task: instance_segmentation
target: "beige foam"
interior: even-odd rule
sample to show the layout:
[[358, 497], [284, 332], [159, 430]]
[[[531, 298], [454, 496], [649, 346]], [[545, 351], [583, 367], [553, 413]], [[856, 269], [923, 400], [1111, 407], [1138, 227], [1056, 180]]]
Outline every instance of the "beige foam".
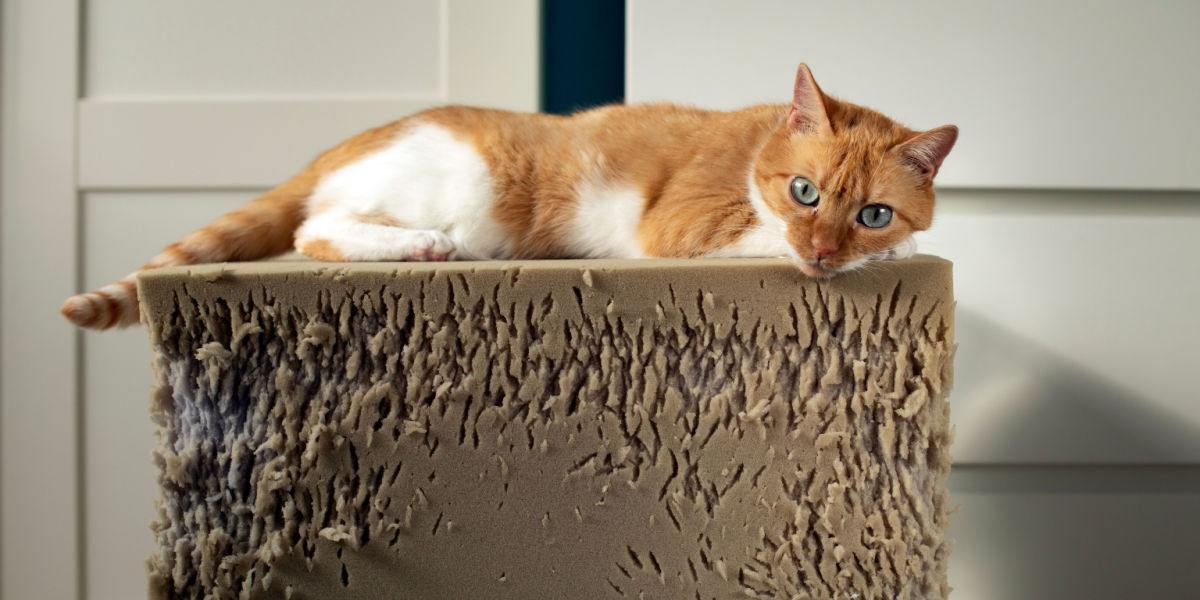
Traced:
[[163, 513], [155, 527], [160, 549], [148, 564], [155, 597], [236, 597], [456, 599], [659, 598], [937, 598], [946, 596], [946, 474], [949, 468], [948, 395], [953, 347], [950, 264], [934, 257], [915, 257], [817, 284], [782, 260], [569, 261], [408, 264], [247, 263], [157, 270], [140, 276], [140, 294], [155, 351]]

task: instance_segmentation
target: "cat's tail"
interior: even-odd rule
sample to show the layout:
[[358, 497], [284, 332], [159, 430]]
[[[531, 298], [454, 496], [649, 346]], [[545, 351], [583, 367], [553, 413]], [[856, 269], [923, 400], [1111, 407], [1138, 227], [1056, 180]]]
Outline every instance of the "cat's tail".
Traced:
[[[255, 260], [284, 253], [292, 247], [294, 233], [302, 221], [306, 201], [315, 183], [309, 173], [302, 173], [293, 179], [269, 191], [250, 203], [221, 217], [169, 246], [138, 270], [214, 262]], [[124, 278], [95, 290], [67, 298], [60, 310], [62, 315], [78, 326], [97, 329], [128, 326], [138, 323], [140, 314], [135, 272]]]

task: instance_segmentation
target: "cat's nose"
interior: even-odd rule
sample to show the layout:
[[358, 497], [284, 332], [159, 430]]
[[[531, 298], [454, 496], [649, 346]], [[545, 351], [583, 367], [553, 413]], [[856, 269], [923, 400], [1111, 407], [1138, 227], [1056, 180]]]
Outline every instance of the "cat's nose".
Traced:
[[822, 236], [814, 236], [812, 240], [812, 245], [815, 259], [819, 261], [836, 253], [840, 246], [836, 240]]

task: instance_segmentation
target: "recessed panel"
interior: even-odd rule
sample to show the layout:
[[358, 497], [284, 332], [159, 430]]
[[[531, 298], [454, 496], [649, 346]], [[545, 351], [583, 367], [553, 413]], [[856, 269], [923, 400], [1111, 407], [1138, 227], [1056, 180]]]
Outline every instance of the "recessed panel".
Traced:
[[88, 1], [85, 13], [85, 95], [339, 95], [410, 94], [422, 97], [436, 97], [440, 91], [443, 59], [440, 6], [439, 0], [357, 0], [353, 2], [332, 2], [324, 0], [206, 0], [200, 3], [150, 0]]

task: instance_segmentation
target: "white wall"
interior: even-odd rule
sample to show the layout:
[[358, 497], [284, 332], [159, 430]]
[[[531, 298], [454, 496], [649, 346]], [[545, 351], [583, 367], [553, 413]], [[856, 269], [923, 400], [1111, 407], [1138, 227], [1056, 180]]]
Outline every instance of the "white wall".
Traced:
[[917, 128], [955, 122], [963, 131], [941, 174], [935, 227], [921, 238], [922, 250], [954, 260], [959, 350], [951, 409], [955, 429], [953, 490], [962, 510], [951, 518], [956, 545], [950, 568], [956, 599], [1194, 597], [1200, 574], [1179, 561], [1200, 556], [1200, 393], [1195, 374], [1200, 361], [1200, 254], [1194, 241], [1200, 220], [1200, 41], [1190, 30], [1200, 21], [1200, 3], [1091, 1], [975, 3], [941, 1], [840, 3], [780, 0], [738, 3], [709, 0], [630, 2], [626, 92], [630, 101], [667, 99], [720, 108], [788, 100], [797, 62], [806, 61], [826, 92], [882, 110]]
[[789, 88], [797, 62], [807, 61], [823, 88], [837, 96], [882, 109], [913, 126], [930, 127], [949, 121], [960, 125], [959, 155], [939, 173], [944, 185], [1001, 188], [1200, 189], [1200, 119], [1194, 118], [1195, 106], [1200, 105], [1200, 37], [1193, 34], [1200, 17], [1200, 3], [1184, 0], [1132, 3], [1122, 0], [1019, 0], [966, 4], [949, 0], [846, 2], [767, 0], [739, 3], [717, 0], [660, 0], [630, 3], [627, 97], [634, 100], [681, 99], [723, 109], [761, 101], [777, 102]]
[[0, 354], [0, 471], [4, 484], [0, 512], [0, 599], [124, 600], [146, 596], [144, 561], [151, 551], [157, 489], [150, 453], [155, 443], [147, 413], [150, 354], [143, 330], [78, 334], [55, 313], [65, 296], [121, 277], [172, 241], [289, 176], [321, 150], [354, 133], [429, 106], [455, 102], [534, 111], [538, 100], [538, 0], [364, 0], [360, 1], [288, 0], [165, 2], [158, 0], [2, 0], [3, 8], [2, 156], [0, 322], [4, 352]]

